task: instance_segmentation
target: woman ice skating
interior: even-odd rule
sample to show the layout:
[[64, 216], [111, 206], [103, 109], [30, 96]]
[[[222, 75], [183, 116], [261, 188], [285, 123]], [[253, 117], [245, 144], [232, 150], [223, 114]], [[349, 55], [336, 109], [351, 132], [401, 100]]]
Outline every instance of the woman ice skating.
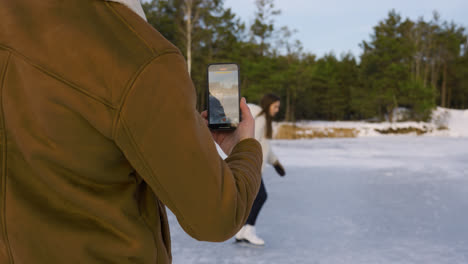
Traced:
[[[280, 176], [285, 176], [285, 170], [274, 153], [273, 153], [269, 142], [272, 137], [272, 118], [278, 113], [280, 106], [280, 97], [270, 93], [264, 95], [260, 102], [260, 106], [249, 104], [248, 105], [255, 120], [255, 138], [261, 143], [263, 154], [263, 158], [262, 173], [266, 163], [271, 164]], [[255, 226], [258, 215], [267, 198], [267, 193], [262, 179], [260, 188], [246, 223], [242, 228], [235, 236], [236, 242], [247, 242], [254, 245], [264, 245], [264, 240], [257, 236], [256, 233]]]

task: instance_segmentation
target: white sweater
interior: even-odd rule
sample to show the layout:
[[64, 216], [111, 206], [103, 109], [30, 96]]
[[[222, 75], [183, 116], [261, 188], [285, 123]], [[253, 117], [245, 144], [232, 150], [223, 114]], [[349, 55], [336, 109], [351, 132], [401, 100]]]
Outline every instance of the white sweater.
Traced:
[[276, 155], [273, 152], [270, 146], [270, 139], [266, 138], [265, 133], [266, 135], [266, 118], [265, 113], [259, 116], [257, 115], [263, 110], [260, 106], [252, 104], [248, 104], [252, 114], [255, 119], [255, 137], [260, 143], [262, 147], [263, 155], [263, 159], [262, 172], [265, 166], [265, 163], [274, 164], [278, 160]]

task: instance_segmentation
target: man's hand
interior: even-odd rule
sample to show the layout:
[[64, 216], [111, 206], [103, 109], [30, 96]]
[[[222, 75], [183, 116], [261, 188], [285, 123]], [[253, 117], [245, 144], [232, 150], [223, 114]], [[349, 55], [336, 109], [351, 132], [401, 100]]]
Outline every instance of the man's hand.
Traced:
[[[246, 102], [245, 98], [242, 98], [240, 102], [240, 108], [242, 117], [242, 121], [240, 122], [238, 127], [233, 131], [211, 131], [214, 140], [228, 156], [236, 144], [242, 140], [250, 138], [254, 138], [255, 132], [255, 121]], [[206, 110], [201, 113], [201, 115], [205, 120], [206, 124], [208, 124], [207, 116], [207, 112]]]
[[276, 161], [273, 165], [273, 166], [278, 174], [282, 177], [286, 176], [285, 175], [285, 171], [284, 168], [279, 161]]

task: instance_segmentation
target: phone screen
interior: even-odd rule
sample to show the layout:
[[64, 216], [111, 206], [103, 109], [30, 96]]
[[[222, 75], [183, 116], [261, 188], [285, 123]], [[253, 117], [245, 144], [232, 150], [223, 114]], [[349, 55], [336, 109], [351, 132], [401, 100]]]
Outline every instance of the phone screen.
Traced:
[[235, 64], [213, 64], [208, 66], [208, 94], [209, 92], [208, 104], [209, 122], [210, 128], [219, 129], [232, 129], [238, 126], [240, 121], [239, 104], [239, 67]]

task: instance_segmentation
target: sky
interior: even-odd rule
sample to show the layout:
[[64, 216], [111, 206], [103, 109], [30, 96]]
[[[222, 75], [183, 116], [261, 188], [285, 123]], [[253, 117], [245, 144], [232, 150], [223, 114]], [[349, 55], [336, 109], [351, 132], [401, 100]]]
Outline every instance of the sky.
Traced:
[[[454, 22], [466, 28], [468, 27], [468, 0], [376, 0], [356, 0], [352, 1], [342, 0], [275, 0], [275, 6], [283, 12], [276, 17], [275, 28], [284, 26], [299, 31], [292, 37], [301, 41], [305, 51], [315, 54], [320, 57], [333, 51], [337, 56], [349, 52], [358, 57], [362, 52], [359, 45], [364, 40], [368, 41], [373, 31], [373, 27], [386, 18], [390, 10], [394, 9], [404, 18], [409, 18], [414, 21], [421, 17], [426, 21], [431, 20], [433, 11], [437, 10], [441, 16], [442, 21]], [[253, 22], [255, 9], [254, 0], [225, 0], [225, 7], [229, 8], [245, 22], [247, 26]]]

